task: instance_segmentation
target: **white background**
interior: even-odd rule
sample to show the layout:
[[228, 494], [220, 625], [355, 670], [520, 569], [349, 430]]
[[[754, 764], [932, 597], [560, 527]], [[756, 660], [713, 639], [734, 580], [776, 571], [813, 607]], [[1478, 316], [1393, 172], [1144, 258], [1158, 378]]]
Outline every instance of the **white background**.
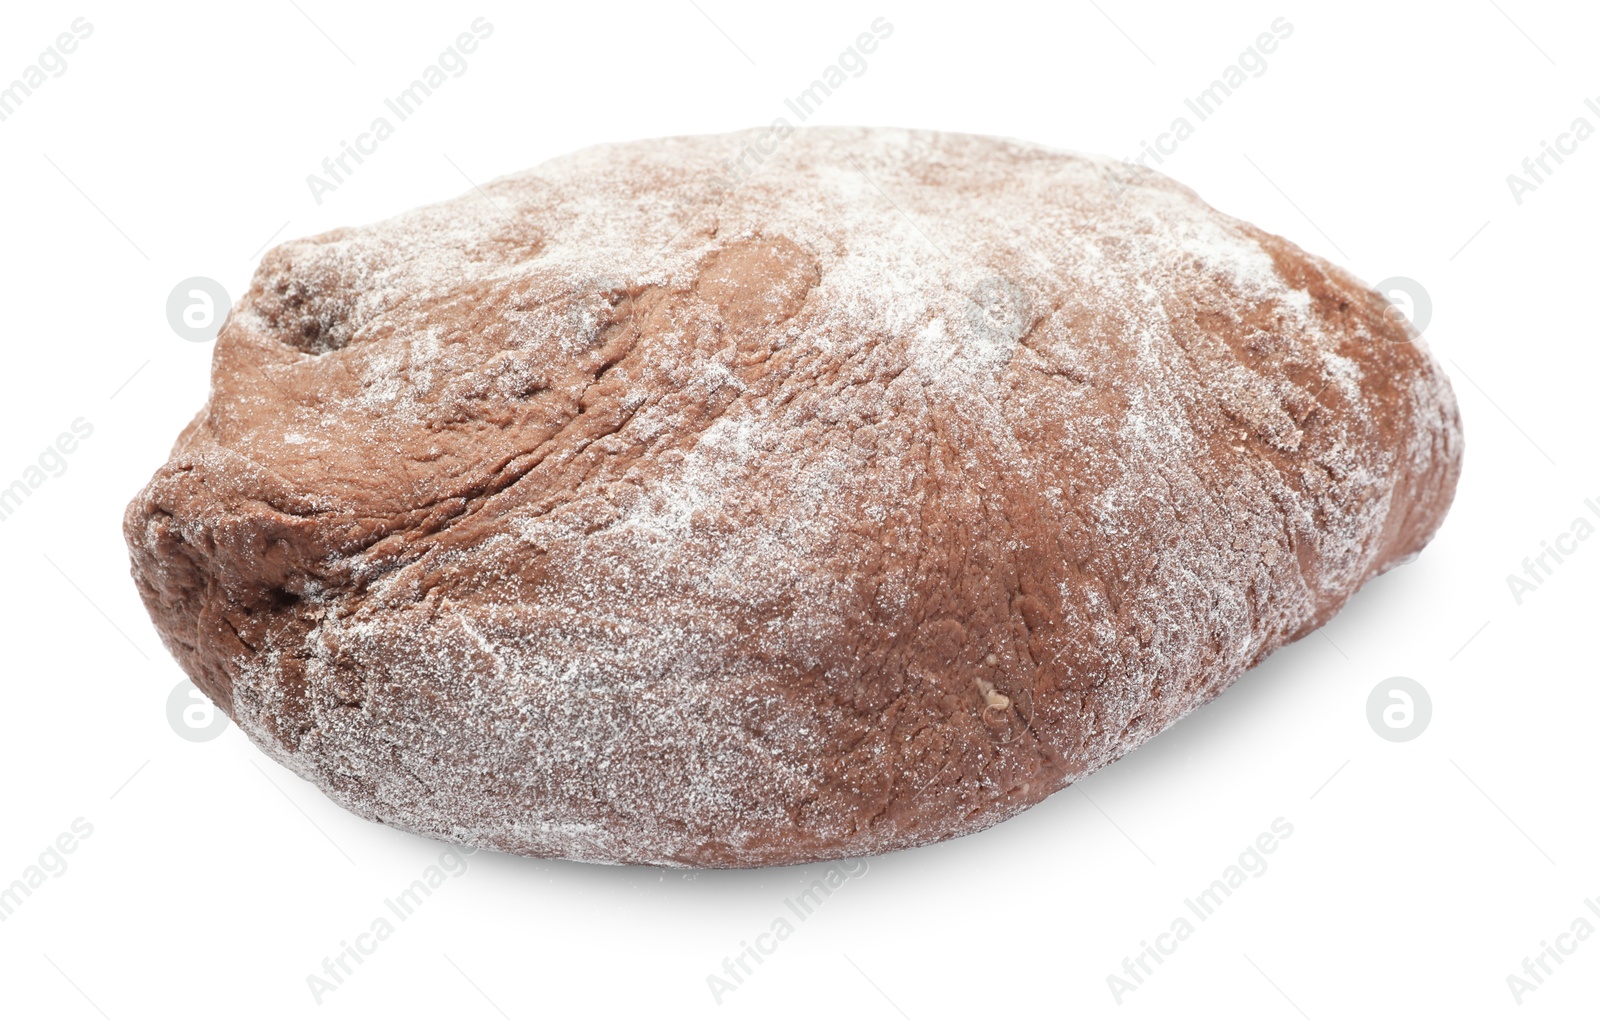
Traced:
[[[1587, 941], [1518, 1007], [1505, 979], [1599, 900], [1594, 629], [1600, 540], [1589, 540], [1518, 606], [1505, 579], [1600, 501], [1594, 413], [1599, 136], [1586, 142], [1518, 205], [1505, 178], [1600, 101], [1594, 6], [1521, 0], [1443, 4], [934, 4], [734, 3], [406, 5], [264, 0], [249, 4], [8, 4], [0, 20], [0, 82], [16, 75], [80, 15], [94, 28], [67, 64], [0, 125], [0, 284], [5, 320], [0, 485], [10, 483], [77, 417], [95, 433], [0, 529], [4, 642], [0, 887], [17, 878], [78, 817], [94, 830], [0, 928], [0, 1010], [14, 1017], [723, 1015], [963, 1018], [998, 1012], [1050, 1016], [1576, 1016], [1600, 999], [1600, 935]], [[165, 712], [181, 673], [162, 648], [129, 581], [120, 514], [205, 398], [210, 350], [170, 331], [163, 304], [179, 279], [208, 275], [239, 296], [266, 242], [377, 219], [599, 141], [763, 126], [881, 15], [895, 31], [812, 120], [981, 132], [1124, 157], [1152, 138], [1279, 16], [1295, 31], [1163, 167], [1217, 206], [1344, 264], [1364, 279], [1414, 278], [1432, 298], [1427, 340], [1454, 380], [1466, 424], [1466, 468], [1453, 512], [1423, 556], [1370, 585], [1321, 633], [1279, 652], [1222, 697], [1115, 765], [995, 830], [870, 861], [718, 1006], [706, 981], [824, 868], [679, 873], [477, 855], [318, 1007], [305, 981], [437, 858], [442, 846], [347, 815], [229, 730], [208, 743], [180, 739]], [[495, 27], [468, 65], [319, 206], [304, 179], [481, 15]], [[1119, 1006], [1106, 982], [1280, 816], [1294, 835]], [[1369, 691], [1399, 674], [1431, 693], [1433, 722], [1412, 742], [1380, 740], [1365, 717]]]

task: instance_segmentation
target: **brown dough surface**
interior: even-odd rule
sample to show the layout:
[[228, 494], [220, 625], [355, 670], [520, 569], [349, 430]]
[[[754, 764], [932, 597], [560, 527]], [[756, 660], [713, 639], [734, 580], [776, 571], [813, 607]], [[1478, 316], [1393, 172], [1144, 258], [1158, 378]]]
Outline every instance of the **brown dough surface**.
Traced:
[[885, 852], [974, 832], [1007, 818], [1118, 757], [1219, 693], [1266, 654], [1322, 625], [1368, 578], [1415, 555], [1436, 530], [1455, 491], [1463, 440], [1448, 380], [1383, 299], [1336, 266], [1212, 208], [1166, 177], [1112, 187], [1113, 163], [995, 138], [897, 130], [812, 128], [783, 140], [747, 184], [721, 186], [722, 164], [758, 134], [668, 139], [591, 148], [384, 222], [287, 243], [268, 253], [216, 343], [210, 399], [125, 516], [135, 581], [168, 647], [196, 683], [268, 754], [359, 815], [449, 841], [527, 855], [681, 866], [755, 866]]

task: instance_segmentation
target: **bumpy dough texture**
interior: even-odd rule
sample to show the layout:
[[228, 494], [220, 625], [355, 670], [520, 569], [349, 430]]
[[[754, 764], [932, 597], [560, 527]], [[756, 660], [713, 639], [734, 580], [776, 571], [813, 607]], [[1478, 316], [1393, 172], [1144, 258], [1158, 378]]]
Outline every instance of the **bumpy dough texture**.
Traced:
[[216, 343], [210, 400], [125, 515], [135, 579], [168, 647], [198, 685], [266, 752], [357, 814], [445, 840], [528, 855], [680, 866], [756, 866], [886, 852], [987, 828], [1115, 759], [1217, 694], [1272, 650], [1322, 625], [1365, 580], [1419, 552], [1452, 500], [1463, 442], [1449, 382], [1384, 299], [1335, 266], [1212, 208], [1166, 177], [1132, 181], [1112, 163], [994, 138], [895, 130], [805, 129], [782, 141], [749, 181], [728, 188], [723, 167], [756, 133], [594, 147], [382, 223], [287, 243], [268, 253]]

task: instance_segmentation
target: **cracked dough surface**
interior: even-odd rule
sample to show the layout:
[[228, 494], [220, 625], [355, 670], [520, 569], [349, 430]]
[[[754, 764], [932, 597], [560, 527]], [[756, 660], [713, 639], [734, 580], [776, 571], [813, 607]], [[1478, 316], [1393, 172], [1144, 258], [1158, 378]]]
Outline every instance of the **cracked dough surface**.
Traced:
[[210, 398], [124, 518], [136, 582], [169, 648], [192, 678], [266, 752], [357, 814], [445, 840], [520, 854], [677, 866], [755, 866], [878, 853], [966, 834], [999, 822], [1118, 757], [1220, 692], [1271, 650], [1320, 626], [1369, 578], [1419, 552], [1453, 497], [1463, 441], [1447, 379], [1383, 299], [1336, 266], [1211, 208], [1164, 176], [1130, 182], [1114, 163], [1001, 139], [918, 131], [806, 128], [781, 141], [751, 180], [730, 189], [718, 178], [755, 133], [599, 145], [384, 222], [286, 243], [269, 252], [216, 342]]

